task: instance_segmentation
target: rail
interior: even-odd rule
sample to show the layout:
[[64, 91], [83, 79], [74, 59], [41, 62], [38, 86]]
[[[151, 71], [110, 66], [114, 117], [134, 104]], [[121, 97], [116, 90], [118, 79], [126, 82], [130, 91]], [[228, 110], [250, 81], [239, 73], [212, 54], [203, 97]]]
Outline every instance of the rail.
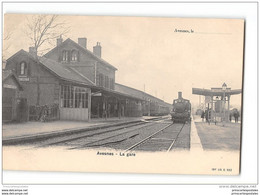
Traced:
[[186, 123], [184, 123], [181, 128], [176, 137], [173, 141], [169, 148], [168, 148], [167, 152], [171, 151], [171, 150], [179, 136], [179, 135], [181, 132], [185, 124]]
[[123, 152], [126, 152], [133, 149], [138, 146], [145, 142], [147, 140], [159, 133], [162, 132], [162, 131], [170, 126], [174, 125], [172, 124], [167, 125], [166, 127], [164, 127], [161, 129], [157, 131], [151, 135], [142, 140], [135, 144], [130, 147]]
[[[71, 141], [75, 141], [75, 140], [84, 138], [93, 136], [100, 135], [107, 133], [114, 132], [123, 129], [128, 128], [134, 126], [147, 124], [144, 126], [148, 126], [153, 125], [153, 123], [146, 121], [140, 121], [140, 122], [128, 124], [123, 124], [116, 128], [112, 127], [112, 129], [108, 130], [103, 130], [103, 132], [100, 128], [101, 131], [95, 132], [94, 133], [89, 131], [85, 132], [87, 131], [75, 133], [74, 132], [75, 136], [69, 135], [73, 137], [66, 138], [68, 137], [66, 137], [63, 139], [57, 141], [57, 140], [54, 141], [49, 143], [38, 146], [36, 147], [41, 147], [48, 146], [52, 145], [59, 144]], [[103, 139], [108, 139], [114, 137], [119, 136], [123, 134], [131, 132], [132, 131], [126, 131], [128, 132], [121, 133], [114, 136], [110, 136]], [[87, 147], [92, 144], [102, 140], [99, 139], [99, 140], [92, 142], [86, 144], [82, 146], [82, 148]], [[154, 120], [158, 120], [156, 117]], [[137, 129], [144, 128], [142, 127], [141, 127]], [[137, 130], [136, 128], [135, 130], [131, 130], [133, 131]], [[71, 148], [74, 149], [76, 148]], [[161, 120], [163, 120], [162, 118]], [[151, 122], [151, 119], [150, 120]]]

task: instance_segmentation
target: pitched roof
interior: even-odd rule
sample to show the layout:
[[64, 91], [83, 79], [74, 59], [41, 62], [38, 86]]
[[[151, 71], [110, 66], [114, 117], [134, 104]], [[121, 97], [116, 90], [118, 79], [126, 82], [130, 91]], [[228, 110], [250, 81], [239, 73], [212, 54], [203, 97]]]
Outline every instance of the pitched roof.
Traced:
[[10, 70], [3, 70], [2, 73], [2, 80], [5, 81], [8, 77], [12, 75], [12, 71]]
[[[60, 78], [68, 81], [91, 86], [95, 84], [89, 80], [89, 79], [74, 71], [69, 67], [65, 65], [48, 58], [44, 57], [38, 57], [40, 64], [41, 65], [43, 66], [52, 73], [59, 77]], [[21, 53], [25, 54], [26, 55], [31, 59], [36, 62], [37, 62], [33, 55], [32, 55], [28, 52], [22, 49], [16, 53], [8, 59], [7, 58], [8, 62], [10, 60]]]
[[117, 83], [115, 83], [115, 91], [117, 91], [124, 94], [129, 95], [140, 98], [140, 99], [144, 100], [149, 101], [149, 100], [153, 102], [158, 102], [165, 105], [165, 106], [169, 106], [171, 105], [167, 103], [162, 100], [151, 95], [144, 92], [127, 86]]
[[137, 97], [143, 100], [145, 99], [144, 94], [144, 92], [138, 90], [127, 86], [121, 84], [115, 83], [115, 91], [119, 92], [123, 94], [130, 95]]
[[27, 55], [28, 55], [33, 58], [33, 56], [29, 53], [22, 49], [20, 50], [8, 58], [6, 61], [9, 61], [21, 53], [23, 53]]
[[2, 70], [2, 82], [4, 83], [8, 78], [12, 77], [16, 83], [20, 90], [23, 90], [23, 88], [21, 84], [15, 75], [11, 70]]
[[61, 46], [67, 43], [73, 44], [74, 45], [90, 55], [98, 61], [115, 70], [117, 70], [117, 68], [116, 68], [112, 65], [103, 59], [95, 55], [94, 53], [83, 47], [74, 41], [69, 38], [67, 39], [60, 44], [59, 46], [55, 47], [44, 55], [46, 57], [56, 49], [59, 47], [63, 47]]
[[87, 78], [76, 72], [70, 67], [55, 61], [51, 59], [49, 59], [45, 57], [39, 57], [39, 60], [41, 64], [61, 78], [66, 80], [83, 84], [90, 85], [90, 86], [94, 85], [96, 85], [92, 82]]

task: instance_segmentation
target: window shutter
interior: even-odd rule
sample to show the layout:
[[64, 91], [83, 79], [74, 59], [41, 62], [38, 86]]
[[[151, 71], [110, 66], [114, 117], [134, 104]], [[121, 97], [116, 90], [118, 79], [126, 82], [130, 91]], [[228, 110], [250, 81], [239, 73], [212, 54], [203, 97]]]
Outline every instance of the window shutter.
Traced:
[[28, 68], [27, 73], [30, 78], [31, 75], [31, 65], [32, 64], [28, 63]]
[[98, 71], [96, 74], [96, 85], [99, 86], [100, 85], [99, 78], [100, 77]]
[[77, 51], [77, 60], [79, 63], [80, 59], [80, 53], [81, 52]]
[[58, 61], [59, 62], [63, 61], [62, 60], [62, 56], [63, 52], [59, 52]]
[[68, 52], [68, 62], [72, 61], [71, 60], [72, 55], [72, 51], [70, 49]]
[[108, 88], [111, 89], [112, 89], [111, 80], [111, 78], [109, 78], [108, 81]]
[[114, 79], [110, 78], [110, 83], [109, 81], [110, 85], [110, 89], [113, 89], [113, 80]]
[[27, 75], [28, 73], [28, 64], [27, 63], [23, 63], [25, 64], [24, 69], [24, 75]]
[[21, 74], [21, 64], [17, 64], [17, 76]]
[[99, 83], [98, 87], [99, 86], [101, 86], [101, 74], [99, 74], [99, 78], [98, 76], [99, 80], [98, 84]]
[[114, 91], [115, 87], [115, 82], [113, 78], [112, 80], [112, 88]]
[[19, 69], [18, 71], [19, 67], [19, 65], [20, 64], [16, 63], [15, 68], [15, 73], [18, 77], [19, 73]]
[[100, 75], [100, 86], [103, 87], [103, 76], [101, 72]]
[[104, 78], [102, 72], [101, 75], [101, 87], [104, 87]]

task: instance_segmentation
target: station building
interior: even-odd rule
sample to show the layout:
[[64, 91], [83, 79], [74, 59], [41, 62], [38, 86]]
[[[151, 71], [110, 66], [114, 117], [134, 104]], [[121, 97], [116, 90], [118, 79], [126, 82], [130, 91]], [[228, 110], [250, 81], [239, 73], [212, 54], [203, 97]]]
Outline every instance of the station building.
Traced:
[[[93, 53], [87, 49], [87, 38], [79, 38], [77, 43], [70, 39], [65, 40], [58, 38], [56, 47], [42, 57], [36, 56], [35, 49], [31, 46], [28, 52], [21, 50], [16, 53], [7, 60], [6, 65], [6, 70], [11, 70], [17, 77], [23, 88], [21, 95], [22, 98], [26, 98], [29, 106], [45, 106], [56, 105], [59, 109], [58, 118], [62, 120], [75, 120], [88, 121], [92, 118], [125, 117], [138, 117], [143, 115], [144, 105], [154, 100], [147, 98], [149, 94], [145, 95], [139, 91], [120, 84], [115, 84], [115, 76], [116, 68], [101, 58], [102, 48], [99, 42], [93, 48]], [[156, 98], [158, 102], [163, 103], [163, 101]], [[165, 103], [164, 106], [170, 106]]]

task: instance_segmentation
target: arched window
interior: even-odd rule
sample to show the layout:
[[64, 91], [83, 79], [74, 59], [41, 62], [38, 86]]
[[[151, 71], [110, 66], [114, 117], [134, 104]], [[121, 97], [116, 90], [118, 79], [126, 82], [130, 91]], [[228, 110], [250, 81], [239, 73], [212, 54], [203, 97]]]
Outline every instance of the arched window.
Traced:
[[66, 50], [65, 49], [62, 53], [62, 61], [63, 61], [67, 62], [68, 60], [69, 52]]
[[25, 62], [21, 62], [20, 65], [20, 75], [26, 75], [27, 71], [27, 67]]
[[71, 61], [78, 61], [78, 53], [75, 49], [74, 51], [73, 49], [71, 57]]

